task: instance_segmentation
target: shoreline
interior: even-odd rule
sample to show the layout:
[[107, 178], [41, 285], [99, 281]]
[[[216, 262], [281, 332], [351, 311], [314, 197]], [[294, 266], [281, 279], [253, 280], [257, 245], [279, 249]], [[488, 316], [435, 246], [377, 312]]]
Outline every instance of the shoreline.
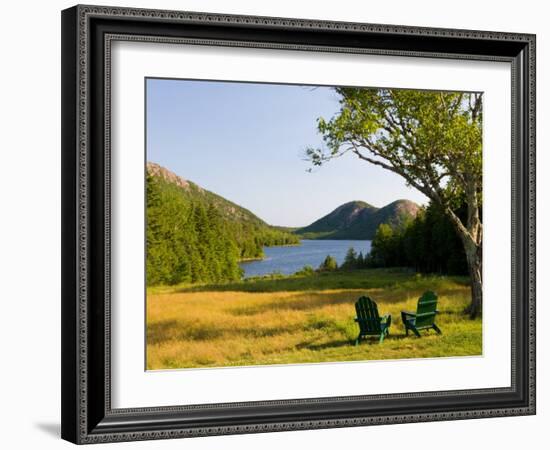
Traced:
[[[260, 257], [255, 257], [239, 259], [238, 262], [239, 264], [242, 263], [258, 261], [261, 261], [265, 259], [265, 255]], [[263, 246], [268, 248], [277, 247], [297, 247], [302, 245], [300, 241], [299, 243], [295, 244], [285, 244], [279, 245]]]
[[250, 262], [257, 261], [261, 261], [265, 259], [265, 257], [252, 257], [254, 258], [249, 258], [239, 259], [238, 264]]

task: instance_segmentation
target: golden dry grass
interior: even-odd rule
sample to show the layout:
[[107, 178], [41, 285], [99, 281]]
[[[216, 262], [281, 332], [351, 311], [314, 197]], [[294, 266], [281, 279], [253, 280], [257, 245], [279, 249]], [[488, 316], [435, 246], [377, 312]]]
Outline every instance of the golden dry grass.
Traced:
[[[481, 319], [471, 321], [461, 313], [469, 300], [470, 293], [468, 285], [443, 277], [439, 277], [430, 283], [439, 295], [438, 309], [442, 312], [436, 321], [444, 333], [440, 337], [432, 331], [424, 332], [422, 338], [406, 337], [400, 318], [400, 310], [415, 310], [417, 299], [425, 289], [426, 280], [415, 282], [414, 278], [393, 286], [365, 289], [286, 290], [269, 292], [246, 292], [234, 290], [208, 290], [181, 292], [173, 291], [149, 292], [147, 302], [147, 369], [236, 366], [361, 360], [480, 355], [482, 351]], [[359, 332], [355, 320], [354, 302], [360, 295], [370, 295], [378, 304], [380, 314], [392, 313], [391, 335], [380, 345], [375, 337], [356, 346], [351, 345]], [[282, 287], [288, 286], [283, 279], [279, 281]]]

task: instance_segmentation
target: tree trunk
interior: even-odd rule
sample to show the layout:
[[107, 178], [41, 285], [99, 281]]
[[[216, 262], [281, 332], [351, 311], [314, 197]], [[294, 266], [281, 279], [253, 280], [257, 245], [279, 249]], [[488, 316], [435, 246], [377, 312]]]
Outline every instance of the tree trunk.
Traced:
[[471, 303], [466, 309], [465, 313], [469, 314], [472, 319], [477, 317], [482, 311], [482, 252], [481, 245], [476, 245], [472, 243], [467, 243], [465, 246], [467, 261], [471, 282]]
[[467, 264], [470, 277], [471, 289], [471, 302], [465, 311], [472, 319], [478, 316], [482, 311], [482, 224], [479, 218], [479, 213], [477, 203], [474, 196], [468, 204], [468, 215], [467, 228], [453, 211], [448, 207], [444, 210], [454, 226], [463, 244], [466, 255]]

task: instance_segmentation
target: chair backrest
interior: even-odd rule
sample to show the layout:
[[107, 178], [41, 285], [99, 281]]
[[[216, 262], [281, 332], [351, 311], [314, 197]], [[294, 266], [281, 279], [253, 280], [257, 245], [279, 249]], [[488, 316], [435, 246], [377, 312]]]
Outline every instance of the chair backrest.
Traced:
[[415, 324], [416, 327], [432, 326], [434, 322], [436, 313], [437, 305], [437, 295], [431, 291], [426, 291], [420, 298], [418, 302], [417, 309]]
[[359, 298], [355, 304], [356, 311], [359, 325], [362, 333], [380, 333], [381, 331], [380, 319], [376, 303], [368, 297], [364, 296]]

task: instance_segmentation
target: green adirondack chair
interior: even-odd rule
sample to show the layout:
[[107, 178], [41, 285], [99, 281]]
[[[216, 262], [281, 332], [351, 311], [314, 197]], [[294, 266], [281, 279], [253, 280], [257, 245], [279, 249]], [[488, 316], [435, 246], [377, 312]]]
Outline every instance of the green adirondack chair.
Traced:
[[361, 338], [369, 336], [379, 336], [379, 343], [382, 343], [384, 339], [389, 333], [389, 328], [391, 324], [391, 315], [379, 316], [377, 305], [373, 300], [365, 296], [361, 296], [355, 304], [357, 316], [355, 320], [358, 324], [360, 329], [358, 337], [355, 341], [355, 345], [358, 345]]
[[436, 314], [440, 311], [437, 310], [437, 295], [431, 291], [427, 291], [422, 295], [418, 301], [416, 313], [402, 311], [401, 315], [407, 336], [410, 329], [417, 337], [421, 337], [419, 330], [430, 329], [434, 329], [439, 334], [443, 333], [441, 331], [435, 323]]

